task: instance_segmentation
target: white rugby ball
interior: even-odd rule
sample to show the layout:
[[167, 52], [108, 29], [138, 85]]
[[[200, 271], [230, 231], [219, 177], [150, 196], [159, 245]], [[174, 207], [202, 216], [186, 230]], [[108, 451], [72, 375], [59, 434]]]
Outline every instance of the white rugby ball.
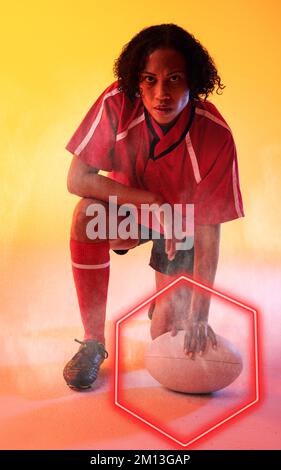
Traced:
[[185, 332], [183, 330], [178, 332], [176, 336], [171, 336], [170, 332], [164, 334], [154, 339], [150, 344], [145, 355], [145, 365], [150, 374], [162, 385], [172, 390], [186, 393], [197, 394], [201, 394], [213, 392], [221, 389], [232, 383], [239, 375], [243, 368], [241, 355], [237, 348], [228, 340], [216, 334], [217, 342], [217, 350], [213, 349], [208, 339], [207, 347], [203, 355], [196, 354], [194, 360], [185, 355], [183, 351], [184, 337]]

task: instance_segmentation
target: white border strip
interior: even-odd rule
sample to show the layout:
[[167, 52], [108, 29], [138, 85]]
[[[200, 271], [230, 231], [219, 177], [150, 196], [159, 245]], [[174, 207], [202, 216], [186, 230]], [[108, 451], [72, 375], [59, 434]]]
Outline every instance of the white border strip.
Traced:
[[202, 179], [200, 173], [198, 163], [193, 147], [190, 136], [190, 135], [189, 131], [185, 138], [187, 147], [191, 162], [194, 174], [195, 179], [198, 185], [200, 183]]
[[84, 149], [91, 139], [99, 123], [100, 122], [104, 107], [104, 103], [106, 99], [119, 93], [121, 91], [117, 88], [112, 91], [106, 94], [103, 98], [101, 106], [95, 120], [94, 121], [91, 127], [86, 135], [80, 144], [76, 149], [74, 152], [78, 156]]
[[93, 265], [88, 265], [80, 264], [72, 262], [72, 266], [76, 268], [90, 270], [101, 269], [106, 268], [110, 265], [110, 261], [108, 262], [103, 264]]
[[116, 141], [119, 141], [123, 139], [127, 136], [129, 130], [137, 125], [143, 121], [144, 121], [145, 117], [144, 112], [142, 115], [132, 121], [126, 130], [116, 135]]

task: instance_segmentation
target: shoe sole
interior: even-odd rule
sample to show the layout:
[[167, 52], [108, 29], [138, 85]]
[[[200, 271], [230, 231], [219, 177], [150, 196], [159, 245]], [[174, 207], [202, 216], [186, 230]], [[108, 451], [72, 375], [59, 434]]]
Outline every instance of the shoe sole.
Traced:
[[67, 383], [68, 387], [76, 391], [82, 391], [88, 389], [92, 388], [91, 387], [91, 385], [79, 386], [77, 386], [70, 384]]

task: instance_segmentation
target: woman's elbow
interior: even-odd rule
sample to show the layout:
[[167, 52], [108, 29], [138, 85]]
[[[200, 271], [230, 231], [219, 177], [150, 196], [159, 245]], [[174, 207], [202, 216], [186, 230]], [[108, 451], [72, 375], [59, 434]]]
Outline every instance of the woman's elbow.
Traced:
[[69, 171], [67, 177], [67, 189], [70, 194], [76, 194], [77, 196], [78, 189], [77, 178], [73, 175], [71, 171]]

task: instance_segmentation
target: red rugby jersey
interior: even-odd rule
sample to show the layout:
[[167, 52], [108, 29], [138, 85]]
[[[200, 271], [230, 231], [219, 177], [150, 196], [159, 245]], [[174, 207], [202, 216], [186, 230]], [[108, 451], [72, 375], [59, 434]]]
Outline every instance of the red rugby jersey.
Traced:
[[139, 97], [133, 105], [127, 96], [118, 89], [118, 83], [114, 82], [102, 94], [91, 108], [65, 148], [76, 155], [84, 162], [93, 167], [110, 172], [109, 177], [128, 186], [145, 189], [160, 194], [168, 203], [194, 204], [195, 222], [199, 224], [217, 224], [244, 216], [238, 174], [236, 150], [231, 131], [227, 124], [214, 105], [210, 102], [190, 101], [181, 113], [173, 126], [166, 134], [145, 109]]

